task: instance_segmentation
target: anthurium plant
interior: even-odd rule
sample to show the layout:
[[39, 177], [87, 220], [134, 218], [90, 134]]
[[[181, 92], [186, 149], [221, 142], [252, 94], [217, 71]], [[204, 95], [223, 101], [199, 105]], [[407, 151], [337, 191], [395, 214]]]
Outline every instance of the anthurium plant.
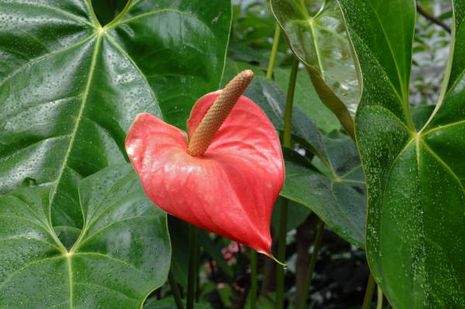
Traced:
[[465, 308], [465, 128], [465, 53], [465, 0], [253, 0], [247, 1], [159, 0], [0, 0], [0, 308], [237, 308]]

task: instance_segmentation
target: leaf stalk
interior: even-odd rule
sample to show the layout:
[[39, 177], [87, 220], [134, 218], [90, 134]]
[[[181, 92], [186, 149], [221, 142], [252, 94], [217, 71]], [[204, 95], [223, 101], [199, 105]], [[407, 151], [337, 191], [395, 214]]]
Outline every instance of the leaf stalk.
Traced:
[[[295, 57], [291, 69], [291, 74], [289, 80], [287, 98], [284, 117], [283, 146], [289, 148], [292, 146], [291, 136], [292, 124], [292, 115], [294, 95], [299, 62]], [[286, 259], [286, 251], [287, 241], [286, 242], [287, 231], [288, 200], [282, 197], [280, 209], [280, 220], [278, 240], [278, 260], [284, 262]], [[285, 276], [285, 270], [282, 266], [277, 269], [276, 280], [276, 308], [283, 308], [284, 302]]]

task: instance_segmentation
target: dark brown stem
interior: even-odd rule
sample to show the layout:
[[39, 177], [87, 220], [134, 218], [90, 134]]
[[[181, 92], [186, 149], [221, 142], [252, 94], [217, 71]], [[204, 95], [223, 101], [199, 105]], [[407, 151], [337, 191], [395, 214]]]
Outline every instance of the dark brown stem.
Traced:
[[418, 13], [428, 20], [444, 29], [444, 30], [450, 34], [451, 33], [451, 29], [448, 25], [438, 18], [432, 15], [427, 12], [418, 4], [416, 6]]
[[314, 235], [313, 231], [313, 227], [315, 223], [313, 216], [309, 216], [302, 225], [297, 228], [296, 241], [297, 252], [296, 269], [296, 279], [295, 283], [296, 289], [295, 299], [296, 307], [302, 302], [302, 298], [305, 294], [305, 286], [307, 274], [308, 267], [310, 260], [310, 256], [309, 249], [311, 245]]

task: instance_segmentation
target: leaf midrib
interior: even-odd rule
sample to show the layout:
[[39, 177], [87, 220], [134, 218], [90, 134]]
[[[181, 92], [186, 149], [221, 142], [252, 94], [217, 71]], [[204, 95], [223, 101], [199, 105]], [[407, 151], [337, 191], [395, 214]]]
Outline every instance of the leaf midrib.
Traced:
[[59, 186], [72, 151], [76, 137], [86, 105], [96, 65], [98, 52], [101, 44], [102, 35], [96, 34], [96, 40], [92, 56], [92, 58], [86, 83], [82, 97], [80, 108], [77, 116], [76, 117], [75, 125], [70, 135], [71, 137], [67, 150], [64, 156], [64, 159], [56, 179], [53, 183], [54, 183], [54, 188], [51, 193], [50, 198], [50, 205], [53, 205], [56, 197], [57, 191]]
[[372, 58], [378, 63], [385, 73], [388, 78], [389, 82], [393, 89], [396, 94], [400, 100], [401, 105], [406, 121], [407, 125], [410, 129], [415, 130], [409, 106], [408, 105], [408, 89], [406, 90], [404, 86], [406, 82], [402, 76], [401, 72], [390, 41], [387, 35], [387, 33], [384, 27], [377, 10], [373, 7], [371, 2], [368, 0], [368, 5], [373, 12], [377, 20], [389, 49], [390, 54], [396, 69], [397, 76], [399, 80], [401, 93], [399, 93], [389, 77], [385, 69], [379, 62], [377, 56]]

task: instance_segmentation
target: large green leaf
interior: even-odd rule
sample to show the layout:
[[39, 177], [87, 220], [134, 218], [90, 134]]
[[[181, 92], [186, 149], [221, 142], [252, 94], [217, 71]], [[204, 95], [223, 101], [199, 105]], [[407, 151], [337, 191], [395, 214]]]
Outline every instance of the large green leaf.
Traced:
[[307, 207], [317, 214], [328, 226], [333, 231], [352, 244], [361, 248], [365, 248], [365, 228], [366, 208], [365, 185], [364, 178], [357, 150], [352, 140], [346, 136], [335, 134], [335, 136], [324, 137], [324, 153], [328, 159], [320, 169], [324, 170], [327, 176], [318, 172], [304, 160], [297, 155], [287, 152], [285, 153], [286, 165], [286, 179], [281, 195], [291, 200], [299, 203]]
[[369, 198], [367, 240], [368, 260], [376, 281], [380, 284], [389, 300], [395, 308], [465, 308], [465, 196], [464, 185], [465, 175], [465, 162], [462, 157], [465, 152], [465, 77], [465, 5], [464, 1], [454, 1], [455, 22], [449, 67], [441, 99], [427, 124], [417, 132], [409, 112], [408, 95], [415, 16], [415, 0], [340, 0], [351, 38], [360, 63], [363, 76], [363, 94], [356, 118], [357, 138], [367, 180]]
[[[79, 198], [84, 220], [83, 231], [76, 231], [80, 236], [70, 249], [64, 247], [53, 228], [50, 216], [50, 200], [53, 196], [53, 185], [47, 185], [22, 188], [0, 197], [0, 308], [140, 308], [147, 295], [165, 282], [170, 265], [171, 251], [167, 229], [166, 215], [152, 204], [145, 196], [137, 175], [129, 164], [121, 166], [108, 168], [81, 181], [79, 189]], [[63, 230], [72, 234], [73, 226]]]
[[274, 15], [284, 31], [291, 47], [296, 56], [306, 65], [315, 87], [323, 102], [333, 111], [350, 134], [353, 134], [353, 122], [349, 113], [355, 114], [360, 95], [356, 64], [351, 48], [347, 32], [339, 6], [336, 0], [270, 0], [271, 6]]
[[222, 0], [210, 4], [202, 0], [166, 1], [133, 1], [128, 3], [124, 12], [108, 25], [100, 26], [88, 0], [51, 0], [29, 1], [22, 0], [4, 1], [0, 2], [0, 194], [13, 190], [27, 179], [37, 183], [49, 183], [51, 187], [52, 220], [54, 226], [66, 225], [81, 228], [84, 220], [79, 207], [76, 185], [80, 179], [112, 164], [126, 162], [123, 144], [126, 131], [137, 113], [145, 111], [155, 114], [176, 125], [184, 123], [195, 100], [209, 90], [217, 90], [222, 72], [230, 24], [230, 1]]

